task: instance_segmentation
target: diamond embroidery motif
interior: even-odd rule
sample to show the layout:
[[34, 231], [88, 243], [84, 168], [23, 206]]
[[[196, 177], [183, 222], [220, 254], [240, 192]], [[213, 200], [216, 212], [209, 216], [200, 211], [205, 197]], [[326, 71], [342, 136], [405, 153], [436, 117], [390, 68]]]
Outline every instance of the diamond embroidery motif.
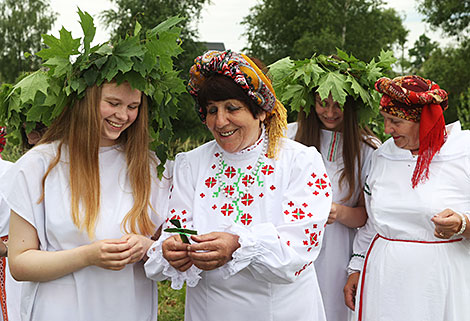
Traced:
[[215, 186], [217, 181], [216, 180], [214, 177], [208, 177], [210, 178], [206, 179], [205, 184], [208, 188], [211, 188]]
[[236, 175], [236, 171], [234, 167], [233, 166], [229, 166], [230, 167], [226, 167], [228, 168], [226, 169], [224, 174], [227, 176], [225, 177], [232, 178]]
[[323, 190], [324, 189], [328, 186], [327, 185], [326, 181], [322, 178], [321, 179], [317, 179], [315, 182], [315, 186], [318, 188]]
[[298, 220], [301, 220], [305, 218], [305, 212], [300, 208], [296, 208], [292, 213], [294, 218]]
[[229, 185], [224, 188], [225, 193], [229, 195], [233, 195], [233, 194], [235, 190], [233, 186]]
[[273, 173], [274, 172], [274, 168], [271, 165], [267, 165], [262, 168], [262, 173], [265, 175], [269, 175]]
[[224, 204], [221, 209], [221, 213], [225, 216], [229, 216], [233, 213], [234, 209], [232, 205], [228, 204]]
[[243, 225], [247, 225], [251, 224], [252, 220], [252, 216], [250, 214], [246, 213], [247, 214], [243, 214], [241, 218], [241, 221]]
[[253, 200], [254, 200], [252, 195], [250, 194], [244, 194], [241, 200], [242, 204], [246, 206], [250, 206], [253, 202]]
[[242, 184], [246, 186], [251, 185], [253, 185], [255, 178], [250, 175], [245, 175], [242, 180]]

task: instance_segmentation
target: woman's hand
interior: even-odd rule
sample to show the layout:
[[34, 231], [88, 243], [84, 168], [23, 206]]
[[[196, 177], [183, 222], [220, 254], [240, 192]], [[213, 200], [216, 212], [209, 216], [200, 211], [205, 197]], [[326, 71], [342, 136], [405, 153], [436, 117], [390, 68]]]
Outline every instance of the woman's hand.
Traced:
[[352, 207], [338, 204], [333, 202], [332, 204], [327, 222], [327, 224], [331, 224], [335, 222], [338, 222], [348, 227], [352, 228], [356, 228], [361, 227], [366, 223], [367, 219], [367, 214], [365, 208], [365, 203], [363, 193], [361, 193], [357, 203], [355, 207]]
[[238, 242], [239, 237], [236, 235], [224, 232], [213, 232], [203, 235], [191, 236], [192, 240], [199, 243], [189, 245], [188, 249], [190, 257], [194, 265], [201, 269], [206, 271], [213, 270], [227, 263], [232, 257], [233, 252], [241, 246]]
[[118, 239], [108, 239], [93, 242], [92, 244], [88, 245], [86, 250], [87, 256], [88, 265], [95, 265], [104, 269], [117, 270], [115, 271], [121, 270], [129, 263], [131, 262], [132, 256], [131, 245], [127, 241]]
[[345, 303], [347, 307], [354, 311], [355, 310], [356, 294], [359, 280], [360, 272], [356, 272], [351, 274], [350, 274], [345, 285], [343, 290]]
[[139, 261], [146, 257], [146, 254], [148, 250], [153, 243], [152, 240], [142, 235], [132, 234], [127, 234], [122, 237], [121, 240], [126, 242], [129, 244], [131, 252], [131, 258], [129, 263], [134, 263]]
[[335, 222], [336, 221], [338, 217], [338, 213], [340, 210], [341, 205], [337, 204], [333, 202], [331, 206], [330, 212], [328, 217], [327, 224], [331, 224]]
[[[461, 229], [463, 223], [461, 215], [457, 214], [457, 213], [450, 209], [445, 209], [445, 210], [435, 215], [431, 220], [435, 224], [434, 236], [438, 238], [445, 239], [449, 239]], [[468, 225], [468, 219], [464, 216], [466, 220]], [[466, 234], [464, 230], [465, 237], [468, 232]], [[465, 230], [468, 231], [468, 228]]]
[[183, 243], [179, 235], [173, 235], [167, 239], [162, 243], [162, 247], [163, 257], [168, 261], [171, 266], [180, 271], [183, 272], [187, 270], [191, 267], [193, 263], [188, 255], [188, 244]]

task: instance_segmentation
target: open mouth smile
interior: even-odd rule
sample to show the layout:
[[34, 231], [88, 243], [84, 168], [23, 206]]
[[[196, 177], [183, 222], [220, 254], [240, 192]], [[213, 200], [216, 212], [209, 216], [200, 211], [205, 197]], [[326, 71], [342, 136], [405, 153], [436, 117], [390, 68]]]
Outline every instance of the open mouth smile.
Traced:
[[109, 120], [105, 120], [113, 127], [118, 128], [122, 128], [123, 126], [123, 124], [119, 124], [111, 121]]
[[219, 132], [220, 136], [224, 137], [228, 137], [235, 133], [236, 129], [231, 131], [225, 132]]

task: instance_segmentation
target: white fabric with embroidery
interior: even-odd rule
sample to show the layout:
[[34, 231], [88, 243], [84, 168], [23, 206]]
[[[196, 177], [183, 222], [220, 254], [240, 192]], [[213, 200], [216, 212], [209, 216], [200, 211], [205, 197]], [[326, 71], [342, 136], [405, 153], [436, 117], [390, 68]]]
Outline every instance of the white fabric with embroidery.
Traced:
[[[78, 321], [103, 320], [145, 320], [149, 321], [157, 319], [157, 284], [145, 277], [143, 262], [127, 265], [122, 271], [113, 271], [93, 266], [87, 267], [55, 280], [47, 282], [22, 282], [21, 315], [23, 321], [61, 321], [65, 320]], [[57, 150], [57, 143], [37, 146], [25, 154], [6, 174], [9, 184], [0, 186], [0, 190], [11, 208], [34, 227], [37, 231], [41, 251], [60, 251], [91, 243], [86, 233], [81, 231], [73, 224], [70, 212], [69, 169], [66, 155], [50, 173], [45, 183], [44, 201], [38, 204], [41, 193], [41, 180]], [[124, 233], [121, 228], [121, 222], [134, 203], [128, 179], [125, 154], [115, 146], [100, 148], [99, 160], [100, 164], [101, 198], [99, 219], [96, 228], [96, 239], [120, 238]], [[169, 182], [162, 183], [155, 178], [152, 182], [151, 206], [159, 213], [165, 213], [167, 209]], [[151, 218], [158, 227], [163, 223], [162, 216], [151, 212]]]
[[[399, 149], [390, 138], [373, 156], [371, 172], [367, 180], [366, 191], [366, 200], [371, 228], [365, 229], [358, 234], [359, 242], [355, 242], [355, 247], [362, 244], [362, 253], [366, 254], [367, 246], [375, 231], [386, 238], [429, 242], [442, 241], [434, 236], [434, 225], [431, 221], [431, 217], [447, 208], [463, 213], [470, 213], [470, 132], [461, 130], [459, 122], [447, 126], [449, 135], [439, 154], [435, 155], [431, 163], [429, 179], [424, 184], [420, 183], [414, 190], [410, 185], [417, 158], [412, 156], [409, 150]], [[369, 255], [366, 268], [362, 306], [362, 321], [408, 320], [447, 321], [467, 320], [470, 314], [470, 275], [467, 270], [470, 265], [470, 241], [466, 239], [460, 242], [431, 244], [390, 241], [380, 238], [374, 242]], [[356, 298], [356, 312], [359, 313], [360, 301], [360, 292]]]
[[[344, 298], [343, 289], [347, 279], [347, 267], [353, 253], [352, 243], [357, 229], [348, 227], [338, 222], [335, 222], [325, 227], [325, 234], [320, 254], [315, 263], [315, 267], [325, 308], [326, 315], [328, 321], [346, 321], [352, 317], [352, 313], [344, 303]], [[370, 162], [374, 149], [370, 146], [364, 143], [361, 144], [361, 176], [354, 187], [354, 191], [350, 199], [346, 201], [342, 200], [347, 196], [349, 190], [349, 186], [346, 181], [340, 188], [339, 182], [341, 171], [344, 168], [342, 150], [342, 134], [338, 132], [326, 130], [321, 130], [321, 144], [320, 151], [329, 177], [331, 181], [333, 193], [333, 202], [350, 207], [355, 207], [362, 192], [365, 179], [370, 169]], [[288, 125], [288, 130], [287, 134], [289, 138], [294, 139], [298, 128], [298, 123], [292, 123]]]
[[179, 154], [176, 158], [168, 219], [179, 218], [187, 228], [196, 229], [199, 235], [215, 231], [224, 231], [239, 235], [240, 248], [233, 253], [233, 259], [223, 266], [212, 271], [202, 271], [193, 266], [187, 272], [181, 273], [172, 268], [161, 256], [161, 242], [170, 236], [165, 233], [148, 251], [149, 259], [145, 266], [148, 277], [156, 280], [171, 279], [173, 288], [179, 288], [187, 281], [186, 320], [197, 321], [224, 320], [228, 321], [251, 320], [264, 321], [325, 320], [321, 297], [312, 263], [316, 258], [321, 247], [324, 226], [331, 206], [331, 187], [320, 155], [316, 150], [286, 139], [282, 139], [282, 148], [277, 160], [263, 157], [255, 183], [238, 201], [226, 198], [222, 192], [222, 188], [242, 190], [261, 152], [263, 135], [252, 147], [238, 153], [224, 153], [223, 171], [219, 172], [226, 184], [221, 187], [217, 183], [218, 159], [221, 149], [214, 140], [192, 151]]

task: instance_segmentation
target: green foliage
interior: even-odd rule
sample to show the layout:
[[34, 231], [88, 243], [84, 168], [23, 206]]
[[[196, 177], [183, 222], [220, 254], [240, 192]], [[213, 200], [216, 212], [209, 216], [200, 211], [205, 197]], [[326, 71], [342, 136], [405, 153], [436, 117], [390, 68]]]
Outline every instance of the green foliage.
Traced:
[[174, 69], [172, 59], [183, 51], [178, 42], [180, 29], [175, 26], [184, 19], [177, 17], [171, 18], [143, 34], [140, 24], [136, 23], [133, 35], [129, 35], [111, 45], [107, 43], [90, 47], [95, 34], [95, 28], [92, 17], [79, 9], [80, 21], [84, 35], [83, 39], [74, 39], [69, 31], [64, 28], [61, 29], [59, 38], [48, 35], [42, 36], [47, 47], [36, 54], [42, 58], [44, 68], [36, 71], [24, 78], [13, 86], [6, 85], [2, 87], [0, 106], [0, 123], [8, 123], [10, 133], [17, 137], [19, 129], [25, 123], [30, 130], [35, 122], [42, 122], [47, 126], [59, 115], [64, 108], [73, 106], [74, 101], [83, 98], [86, 88], [95, 85], [99, 86], [105, 82], [115, 80], [119, 84], [126, 81], [134, 88], [143, 92], [149, 99], [150, 120], [152, 128], [152, 148], [163, 163], [166, 159], [167, 146], [172, 136], [172, 127], [170, 119], [175, 118], [179, 107], [178, 96], [186, 90], [183, 82]]
[[357, 58], [367, 61], [378, 54], [383, 49], [391, 49], [394, 44], [402, 42], [407, 33], [403, 26], [402, 20], [394, 9], [384, 9], [382, 0], [301, 0], [295, 1], [273, 0], [263, 0], [251, 9], [251, 14], [244, 18], [243, 23], [247, 28], [248, 52], [269, 64], [283, 57], [289, 56], [295, 59], [301, 59], [309, 57], [316, 53], [328, 55], [334, 52], [337, 47], [349, 52], [353, 52]]
[[456, 108], [459, 104], [459, 98], [462, 93], [466, 92], [469, 87], [470, 81], [470, 73], [466, 71], [470, 69], [470, 39], [467, 39], [454, 48], [450, 47], [443, 49], [439, 48], [433, 51], [432, 55], [424, 62], [421, 75], [434, 81], [443, 89], [447, 91], [449, 95], [449, 108], [444, 114], [447, 122], [451, 122], [457, 120], [457, 112]]
[[453, 36], [460, 35], [461, 33], [469, 31], [470, 21], [470, 0], [419, 0], [418, 10], [426, 16], [426, 21], [432, 25], [440, 28], [449, 35]]
[[433, 51], [438, 48], [438, 43], [433, 41], [424, 34], [422, 34], [416, 42], [415, 40], [414, 47], [408, 51], [409, 55], [412, 60], [410, 64], [411, 69], [411, 73], [416, 74], [420, 74], [423, 66], [424, 62], [429, 59]]
[[[102, 20], [108, 28], [112, 29], [112, 33], [119, 37], [123, 37], [127, 34], [132, 33], [136, 20], [138, 20], [141, 26], [143, 31], [151, 29], [157, 23], [165, 21], [168, 17], [178, 15], [187, 18], [178, 25], [182, 28], [180, 36], [181, 42], [181, 47], [184, 51], [175, 60], [175, 64], [176, 68], [183, 71], [180, 75], [182, 79], [187, 80], [189, 69], [194, 59], [208, 49], [202, 44], [196, 41], [198, 36], [195, 22], [199, 19], [201, 11], [204, 5], [210, 2], [209, 0], [111, 0], [117, 8], [104, 11], [101, 16]], [[175, 118], [171, 122], [175, 132], [175, 136], [181, 139], [191, 136], [196, 139], [203, 139], [207, 136], [207, 132], [194, 111], [194, 102], [189, 94], [184, 93], [180, 98], [179, 109]]]
[[470, 130], [470, 87], [469, 87], [466, 92], [462, 93], [460, 96], [460, 103], [457, 107], [457, 109], [458, 117], [462, 125], [462, 128], [465, 129]]
[[280, 60], [269, 66], [270, 73], [273, 80], [273, 85], [279, 99], [293, 110], [298, 111], [302, 109], [308, 114], [315, 105], [315, 96], [317, 92], [322, 100], [326, 99], [331, 94], [334, 101], [338, 102], [340, 106], [344, 105], [347, 96], [351, 96], [361, 104], [358, 110], [359, 121], [363, 124], [367, 124], [377, 113], [380, 98], [380, 94], [374, 90], [375, 81], [391, 69], [391, 65], [396, 61], [391, 51], [382, 51], [376, 62], [374, 58], [367, 64], [351, 55], [337, 49], [337, 57], [329, 57], [322, 55], [315, 55], [309, 59], [293, 61], [288, 57]]
[[13, 82], [19, 76], [21, 72], [30, 71], [37, 69], [39, 65], [39, 59], [33, 55], [28, 54], [38, 52], [43, 46], [41, 43], [41, 34], [48, 32], [51, 28], [56, 18], [56, 14], [51, 11], [49, 0], [2, 0], [0, 3], [0, 35], [0, 47], [2, 51], [0, 55], [0, 82]]

